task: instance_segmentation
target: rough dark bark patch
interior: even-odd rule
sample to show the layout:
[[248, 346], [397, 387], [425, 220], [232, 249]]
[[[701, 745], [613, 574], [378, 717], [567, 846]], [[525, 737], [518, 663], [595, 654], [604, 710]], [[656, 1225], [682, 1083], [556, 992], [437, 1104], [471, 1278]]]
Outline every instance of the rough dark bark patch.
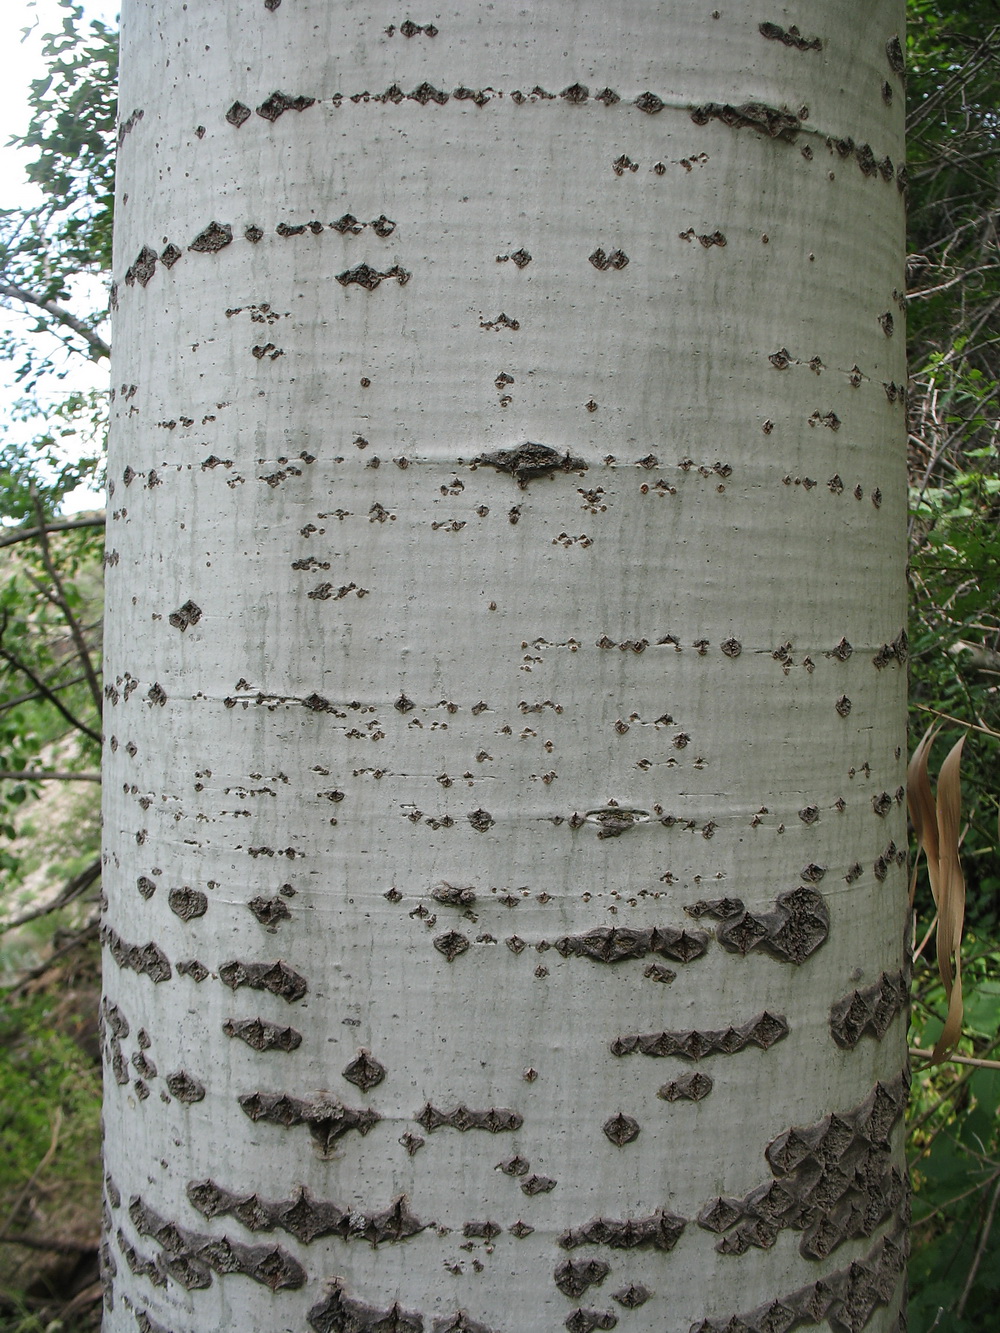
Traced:
[[830, 1114], [814, 1124], [785, 1131], [768, 1146], [765, 1155], [774, 1178], [740, 1199], [714, 1199], [697, 1218], [699, 1226], [721, 1235], [716, 1247], [723, 1254], [744, 1254], [750, 1247], [771, 1248], [783, 1229], [802, 1231], [799, 1252], [806, 1258], [823, 1260], [844, 1241], [871, 1236], [877, 1227], [900, 1210], [906, 1196], [905, 1180], [891, 1161], [891, 1135], [905, 1108], [908, 1083], [902, 1074], [887, 1083], [879, 1083], [862, 1103], [846, 1112]]
[[650, 1217], [619, 1220], [596, 1218], [582, 1227], [569, 1230], [559, 1237], [558, 1242], [563, 1249], [569, 1250], [586, 1245], [605, 1245], [613, 1249], [651, 1249], [668, 1252], [674, 1248], [686, 1225], [686, 1220], [660, 1209]]
[[700, 1101], [710, 1093], [714, 1085], [712, 1079], [707, 1075], [699, 1071], [692, 1074], [685, 1075], [661, 1087], [658, 1091], [657, 1096], [669, 1102], [681, 1100]]
[[291, 912], [284, 900], [279, 896], [269, 899], [259, 896], [248, 902], [247, 906], [257, 921], [273, 930], [281, 921], [290, 919]]
[[801, 34], [797, 26], [793, 25], [787, 30], [772, 22], [761, 22], [758, 29], [761, 35], [767, 39], [778, 41], [787, 46], [802, 51], [807, 51], [811, 50], [820, 51], [823, 45], [822, 39], [818, 37], [806, 38]]
[[554, 942], [554, 948], [565, 958], [573, 956], [587, 957], [599, 962], [612, 964], [653, 954], [681, 962], [688, 962], [705, 954], [710, 936], [704, 931], [679, 929], [671, 927], [655, 927], [643, 930], [620, 927], [599, 927], [580, 936], [561, 937]]
[[621, 1056], [636, 1052], [655, 1058], [673, 1056], [697, 1061], [715, 1054], [735, 1054], [753, 1045], [765, 1050], [788, 1035], [789, 1027], [785, 1017], [765, 1012], [741, 1026], [718, 1030], [665, 1031], [651, 1034], [622, 1036], [615, 1039], [610, 1045], [611, 1053]]
[[554, 1281], [559, 1290], [570, 1299], [578, 1300], [591, 1285], [601, 1285], [610, 1272], [610, 1266], [602, 1260], [579, 1261], [565, 1260], [557, 1266], [554, 1272]]
[[607, 1138], [614, 1144], [620, 1147], [632, 1142], [639, 1136], [640, 1126], [634, 1118], [620, 1112], [604, 1123], [602, 1129]]
[[205, 1087], [200, 1081], [185, 1071], [181, 1070], [167, 1075], [166, 1083], [170, 1093], [180, 1101], [188, 1103], [199, 1102], [205, 1098]]
[[557, 1181], [550, 1177], [532, 1174], [521, 1181], [520, 1188], [525, 1195], [532, 1196], [550, 1192], [556, 1187]]
[[617, 1325], [617, 1316], [611, 1311], [603, 1311], [579, 1308], [571, 1313], [563, 1323], [570, 1333], [590, 1333], [594, 1329], [609, 1330]]
[[202, 610], [194, 601], [190, 599], [168, 616], [168, 623], [173, 627], [183, 632], [191, 625], [197, 624], [202, 615]]
[[717, 119], [732, 128], [750, 128], [770, 137], [793, 142], [802, 124], [799, 116], [787, 110], [770, 107], [764, 104], [749, 102], [737, 107], [730, 104], [708, 103], [694, 109], [691, 113], [692, 120], [699, 125], [707, 124], [711, 119]]
[[215, 253], [229, 245], [233, 239], [233, 234], [231, 226], [213, 221], [197, 235], [188, 248], [195, 252]]
[[692, 1326], [691, 1333], [728, 1333], [737, 1328], [743, 1333], [772, 1333], [776, 1328], [791, 1333], [798, 1328], [828, 1323], [835, 1333], [861, 1333], [877, 1307], [888, 1305], [893, 1299], [904, 1271], [908, 1249], [908, 1239], [904, 1228], [900, 1228], [877, 1241], [862, 1258], [808, 1285], [748, 1312], [703, 1321]]
[[238, 1020], [228, 1019], [221, 1028], [227, 1037], [240, 1039], [253, 1049], [261, 1052], [274, 1049], [290, 1052], [298, 1048], [302, 1042], [301, 1034], [290, 1026], [282, 1026], [260, 1018]]
[[288, 1128], [305, 1123], [320, 1153], [327, 1153], [342, 1136], [353, 1130], [364, 1136], [382, 1117], [370, 1108], [355, 1109], [346, 1106], [333, 1097], [319, 1097], [311, 1100], [296, 1098], [285, 1093], [272, 1093], [256, 1091], [237, 1098], [242, 1110], [254, 1122], [261, 1120]]
[[191, 920], [202, 916], [206, 913], [208, 905], [208, 899], [205, 893], [187, 886], [171, 889], [168, 898], [168, 904], [172, 912], [183, 920]]
[[433, 889], [431, 895], [437, 902], [447, 905], [465, 908], [471, 907], [476, 902], [476, 893], [472, 887], [462, 886], [454, 886], [446, 883], [442, 883]]
[[314, 1333], [424, 1333], [424, 1321], [421, 1314], [403, 1310], [397, 1303], [385, 1311], [345, 1296], [341, 1282], [338, 1278], [331, 1286], [328, 1296], [309, 1310], [307, 1320]]
[[149, 976], [155, 983], [171, 979], [172, 974], [171, 965], [162, 949], [153, 942], [142, 945], [129, 944], [110, 926], [106, 924], [101, 927], [100, 935], [102, 943], [107, 946], [112, 957], [119, 966]]
[[273, 123], [287, 110], [293, 110], [300, 112], [314, 104], [316, 99], [311, 97], [301, 96], [292, 97], [276, 90], [256, 109], [258, 116]]
[[433, 942], [435, 949], [443, 955], [450, 964], [455, 958], [466, 952], [470, 946], [470, 940], [458, 931], [452, 931], [434, 938]]
[[365, 1092], [381, 1083], [386, 1075], [386, 1069], [380, 1062], [373, 1058], [369, 1051], [361, 1049], [354, 1060], [349, 1063], [342, 1072], [344, 1078]]
[[877, 981], [866, 987], [852, 991], [834, 1004], [831, 1009], [830, 1028], [833, 1039], [842, 1049], [853, 1049], [866, 1034], [880, 1041], [891, 1023], [898, 1015], [907, 1011], [909, 1003], [909, 987], [907, 973], [902, 969], [895, 973], [881, 973]]
[[510, 473], [523, 490], [529, 481], [560, 472], [587, 470], [587, 464], [581, 459], [573, 458], [568, 451], [564, 454], [549, 446], [528, 441], [513, 449], [499, 450], [473, 459], [473, 466], [488, 465], [499, 471]]
[[391, 278], [395, 278], [401, 287], [409, 281], [411, 275], [397, 264], [383, 273], [364, 263], [335, 276], [339, 283], [345, 287], [354, 284], [361, 286], [370, 291], [378, 287], [382, 281]]
[[257, 990], [265, 990], [280, 996], [290, 1003], [300, 1000], [308, 990], [305, 978], [280, 961], [273, 963], [249, 963], [236, 960], [224, 964], [219, 970], [219, 978], [234, 991], [244, 986]]
[[612, 1294], [612, 1298], [625, 1308], [630, 1309], [638, 1308], [647, 1301], [652, 1293], [642, 1283], [632, 1283], [626, 1288], [620, 1289]]
[[515, 1111], [505, 1108], [491, 1108], [484, 1110], [471, 1110], [462, 1103], [449, 1112], [445, 1112], [428, 1103], [415, 1119], [429, 1134], [441, 1128], [451, 1127], [463, 1132], [473, 1129], [485, 1130], [494, 1133], [514, 1131], [520, 1128], [523, 1123], [523, 1117]]
[[[707, 916], [720, 922], [715, 936], [726, 951], [743, 954], [758, 950], [783, 961], [801, 964], [826, 941], [829, 931], [829, 912], [824, 899], [816, 889], [804, 885], [778, 895], [774, 912], [749, 913], [740, 899], [701, 900], [684, 908], [687, 913], [697, 918]], [[820, 867], [807, 867], [811, 877], [822, 871]], [[803, 822], [814, 822], [803, 815], [807, 812], [799, 812]]]
[[384, 1210], [369, 1214], [314, 1198], [304, 1186], [286, 1200], [266, 1201], [256, 1194], [238, 1195], [209, 1180], [189, 1182], [186, 1194], [192, 1205], [207, 1218], [230, 1214], [252, 1231], [284, 1230], [306, 1245], [322, 1236], [335, 1235], [344, 1240], [365, 1240], [375, 1246], [383, 1242], [400, 1242], [423, 1231], [427, 1226], [410, 1212], [406, 1195], [401, 1195]]
[[212, 1271], [221, 1275], [233, 1273], [242, 1274], [274, 1290], [301, 1288], [306, 1279], [305, 1271], [295, 1258], [276, 1245], [248, 1246], [232, 1241], [226, 1236], [216, 1237], [190, 1232], [161, 1217], [137, 1195], [130, 1202], [129, 1215], [138, 1233], [153, 1238], [163, 1249], [163, 1265], [168, 1274], [189, 1290], [211, 1286]]

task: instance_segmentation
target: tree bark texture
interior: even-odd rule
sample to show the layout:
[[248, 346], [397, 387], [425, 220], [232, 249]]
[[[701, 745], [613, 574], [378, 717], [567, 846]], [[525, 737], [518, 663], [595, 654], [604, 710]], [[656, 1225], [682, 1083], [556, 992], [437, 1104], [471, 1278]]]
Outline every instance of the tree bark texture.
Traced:
[[903, 93], [898, 0], [776, 4], [554, 0], [533, 7], [459, 0], [425, 13], [370, 0], [230, 0], [212, 6], [128, 0], [124, 7], [112, 454], [109, 468], [106, 846], [107, 1330], [569, 1333], [897, 1329], [903, 1295], [905, 1208], [900, 1119], [905, 1098], [904, 580]]

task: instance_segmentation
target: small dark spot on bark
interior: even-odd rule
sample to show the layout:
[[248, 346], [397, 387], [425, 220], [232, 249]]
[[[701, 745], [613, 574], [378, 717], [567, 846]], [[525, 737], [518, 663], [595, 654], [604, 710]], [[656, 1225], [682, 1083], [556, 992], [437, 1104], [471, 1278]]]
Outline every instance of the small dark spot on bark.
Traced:
[[202, 916], [207, 912], [208, 900], [204, 892], [185, 886], [172, 889], [168, 896], [168, 904], [171, 910], [183, 920], [191, 920]]
[[665, 104], [662, 99], [650, 91], [646, 91], [637, 98], [635, 103], [636, 107], [645, 113], [650, 115], [654, 115], [660, 112], [663, 108]]
[[261, 1052], [273, 1049], [289, 1052], [298, 1048], [302, 1042], [301, 1034], [289, 1026], [282, 1026], [260, 1018], [237, 1020], [229, 1019], [223, 1025], [223, 1031], [228, 1037], [240, 1039], [253, 1049]]
[[905, 62], [902, 45], [900, 39], [897, 35], [893, 35], [886, 43], [886, 54], [891, 70], [901, 76], [905, 73]]
[[201, 609], [196, 603], [189, 599], [186, 603], [168, 616], [168, 622], [171, 626], [184, 632], [189, 626], [197, 624], [202, 615]]
[[635, 1140], [640, 1132], [640, 1126], [635, 1119], [619, 1112], [616, 1116], [612, 1117], [603, 1124], [602, 1129], [608, 1139], [618, 1146], [623, 1146]]
[[604, 271], [610, 268], [620, 270], [627, 266], [630, 261], [628, 257], [623, 251], [616, 249], [606, 254], [602, 248], [598, 248], [588, 257], [591, 264], [600, 271]]
[[290, 1003], [301, 999], [306, 992], [307, 986], [305, 978], [280, 961], [275, 963], [254, 963], [233, 961], [223, 965], [219, 970], [219, 978], [234, 991], [244, 986], [257, 990], [266, 990], [283, 998]]
[[686, 1224], [686, 1220], [660, 1209], [650, 1217], [615, 1220], [597, 1217], [582, 1227], [569, 1230], [558, 1238], [559, 1247], [569, 1250], [585, 1245], [605, 1245], [613, 1249], [654, 1249], [666, 1253], [674, 1248]]
[[188, 248], [195, 252], [215, 253], [229, 245], [233, 239], [233, 234], [231, 226], [213, 221], [197, 235]]
[[287, 905], [281, 897], [266, 898], [259, 896], [248, 902], [247, 906], [259, 923], [273, 929], [282, 921], [290, 918], [291, 914]]
[[531, 1174], [521, 1181], [520, 1188], [525, 1195], [531, 1196], [551, 1192], [558, 1183], [553, 1179], [543, 1175]]
[[355, 1059], [348, 1064], [342, 1072], [342, 1076], [365, 1093], [382, 1082], [386, 1075], [386, 1069], [380, 1062], [373, 1058], [370, 1052], [364, 1049], [360, 1049]]
[[451, 931], [434, 938], [433, 942], [435, 949], [443, 955], [450, 964], [455, 958], [466, 952], [470, 946], [469, 938], [456, 931]]
[[631, 1283], [629, 1286], [612, 1293], [612, 1299], [627, 1309], [638, 1308], [650, 1298], [651, 1292], [641, 1283]]
[[610, 1272], [610, 1265], [601, 1260], [577, 1261], [565, 1260], [556, 1267], [553, 1275], [555, 1284], [562, 1293], [571, 1299], [579, 1299], [591, 1285], [601, 1285]]
[[793, 141], [801, 126], [800, 117], [788, 110], [774, 108], [760, 103], [750, 102], [737, 107], [729, 104], [708, 103], [695, 109], [691, 114], [692, 121], [700, 125], [706, 124], [712, 119], [718, 119], [732, 128], [750, 128], [773, 138], [780, 138], [789, 142]]
[[793, 25], [787, 30], [772, 22], [762, 22], [759, 26], [759, 31], [766, 39], [778, 41], [785, 45], [796, 49], [800, 51], [821, 50], [823, 43], [819, 37], [807, 38], [803, 37], [797, 26]]
[[661, 1087], [658, 1091], [657, 1096], [669, 1102], [674, 1102], [681, 1100], [700, 1101], [712, 1091], [713, 1081], [709, 1076], [697, 1070], [694, 1074], [685, 1075]]
[[202, 1083], [184, 1070], [166, 1075], [166, 1083], [170, 1092], [177, 1100], [188, 1103], [200, 1102], [205, 1097], [205, 1089]]

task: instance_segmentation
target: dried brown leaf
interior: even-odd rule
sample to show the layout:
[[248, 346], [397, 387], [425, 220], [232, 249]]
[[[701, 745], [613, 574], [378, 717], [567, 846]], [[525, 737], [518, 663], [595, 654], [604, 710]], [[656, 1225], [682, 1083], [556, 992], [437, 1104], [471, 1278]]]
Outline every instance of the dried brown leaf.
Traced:
[[[907, 781], [907, 804], [919, 847], [924, 853], [927, 861], [930, 884], [934, 902], [938, 904], [938, 833], [935, 801], [931, 791], [928, 770], [928, 760], [931, 747], [940, 728], [932, 724], [925, 733], [915, 750], [908, 766]], [[910, 905], [913, 903], [919, 860], [919, 853], [914, 865], [910, 888]]]

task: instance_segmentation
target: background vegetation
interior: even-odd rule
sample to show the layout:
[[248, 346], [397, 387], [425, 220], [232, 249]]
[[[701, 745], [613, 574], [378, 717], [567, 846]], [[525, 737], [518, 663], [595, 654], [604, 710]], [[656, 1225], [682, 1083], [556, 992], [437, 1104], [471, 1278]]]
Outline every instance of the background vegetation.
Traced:
[[[100, 481], [106, 411], [104, 394], [52, 391], [73, 361], [106, 359], [107, 277], [111, 262], [117, 38], [103, 23], [85, 22], [76, 0], [60, 0], [64, 21], [46, 42], [47, 75], [32, 85], [30, 128], [20, 141], [35, 154], [29, 173], [42, 192], [37, 208], [0, 210], [0, 305], [26, 315], [0, 334], [0, 354], [15, 368], [34, 437], [29, 446], [0, 437], [0, 987], [0, 1307], [0, 1333], [96, 1329], [100, 1323], [96, 1257], [100, 1211], [98, 993], [100, 678], [102, 514], [60, 518], [63, 498], [83, 480]], [[948, 1007], [935, 953], [936, 904], [921, 873], [915, 891], [911, 1049], [915, 1068], [908, 1142], [914, 1181], [910, 1321], [913, 1332], [982, 1333], [996, 1328], [1000, 1291], [1000, 642], [1000, 5], [994, 0], [910, 0], [908, 52], [908, 284], [912, 749], [931, 722], [941, 724], [929, 771], [964, 733], [962, 851], [967, 887], [963, 957], [965, 1012], [961, 1040], [945, 1062], [929, 1061]]]

